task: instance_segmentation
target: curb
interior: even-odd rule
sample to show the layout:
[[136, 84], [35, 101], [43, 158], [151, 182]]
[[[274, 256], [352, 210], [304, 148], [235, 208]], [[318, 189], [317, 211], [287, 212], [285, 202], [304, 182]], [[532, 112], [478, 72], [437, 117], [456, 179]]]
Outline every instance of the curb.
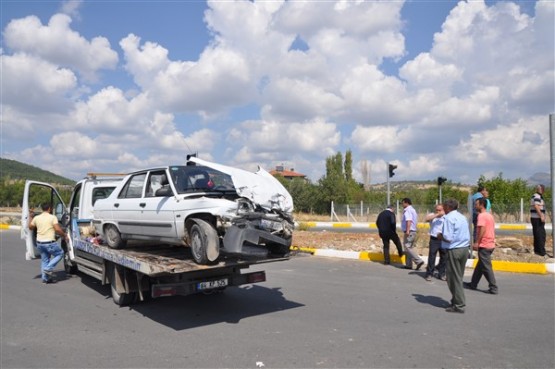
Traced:
[[4, 224], [0, 224], [0, 229], [4, 230], [11, 229], [16, 230], [20, 230], [21, 228], [21, 226], [12, 225]]
[[[356, 251], [343, 251], [331, 249], [321, 249], [300, 247], [292, 246], [292, 250], [309, 253], [315, 256], [331, 257], [358, 260], [378, 262], [384, 262], [383, 253], [373, 253], [365, 251], [358, 252]], [[499, 271], [516, 273], [537, 274], [555, 274], [555, 263], [526, 263], [520, 262], [498, 261], [492, 261], [492, 266], [494, 271]], [[404, 264], [404, 256], [400, 257], [396, 255], [390, 255], [391, 262]], [[478, 260], [479, 259], [468, 259], [466, 265], [467, 268], [474, 268]]]
[[[360, 252], [354, 251], [343, 251], [331, 249], [319, 249], [291, 246], [292, 250], [309, 253], [315, 256], [331, 257], [349, 259], [379, 262], [384, 262], [383, 253], [372, 253], [365, 251]], [[517, 262], [499, 261], [493, 260], [492, 265], [494, 271], [499, 271], [516, 273], [539, 274], [555, 274], [555, 263], [527, 263]], [[22, 226], [4, 224], [0, 224], [0, 230], [5, 230], [9, 229], [16, 230], [20, 230]], [[404, 256], [400, 257], [396, 255], [391, 255], [391, 262], [396, 263], [404, 263]], [[466, 265], [467, 268], [474, 268], [478, 259], [468, 259]]]
[[[297, 227], [301, 224], [308, 228], [336, 228], [343, 229], [347, 228], [360, 229], [370, 229], [377, 230], [377, 227], [375, 223], [361, 222], [310, 222], [298, 222]], [[495, 229], [504, 230], [532, 230], [531, 224], [511, 223], [495, 223]], [[429, 223], [418, 223], [417, 226], [420, 229], [429, 229]], [[546, 224], [545, 227], [546, 230], [551, 230], [552, 227], [551, 224]], [[398, 222], [397, 227], [400, 228], [400, 224]]]

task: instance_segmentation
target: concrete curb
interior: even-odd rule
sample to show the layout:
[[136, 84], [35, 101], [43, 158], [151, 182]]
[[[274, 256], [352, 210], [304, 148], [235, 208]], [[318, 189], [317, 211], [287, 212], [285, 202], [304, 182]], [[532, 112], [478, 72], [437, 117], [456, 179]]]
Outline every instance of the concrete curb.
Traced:
[[[292, 250], [304, 252], [317, 256], [341, 258], [378, 262], [383, 262], [383, 253], [372, 253], [365, 251], [360, 252], [352, 251], [343, 251], [331, 249], [324, 249], [308, 248], [292, 246]], [[492, 263], [494, 271], [500, 271], [518, 273], [541, 274], [555, 274], [555, 263], [528, 263], [501, 261], [494, 261]], [[20, 230], [22, 226], [4, 224], [0, 224], [0, 229], [7, 230], [7, 229]], [[396, 255], [391, 255], [391, 262], [404, 264], [404, 257], [400, 257]], [[474, 268], [478, 259], [468, 259], [466, 266], [468, 268]]]
[[20, 230], [21, 228], [21, 226], [12, 225], [4, 224], [0, 224], [0, 229], [6, 230], [9, 229]]
[[[312, 222], [298, 222], [296, 226], [298, 227], [302, 225], [308, 228], [334, 228], [343, 229], [347, 228], [360, 229], [372, 229], [377, 230], [376, 223], [356, 222]], [[531, 224], [522, 224], [500, 223], [496, 223], [495, 226], [496, 229], [505, 230], [532, 230]], [[429, 223], [418, 223], [417, 226], [420, 229], [429, 229]], [[546, 224], [545, 227], [546, 231], [551, 229], [551, 224]], [[397, 228], [400, 228], [400, 224], [398, 224]]]
[[[384, 262], [383, 253], [373, 253], [365, 251], [358, 252], [354, 251], [343, 251], [331, 249], [320, 249], [299, 247], [293, 246], [292, 250], [309, 253], [315, 256], [331, 257], [349, 259], [379, 262]], [[502, 261], [497, 261], [493, 260], [492, 265], [494, 270], [499, 271], [516, 273], [539, 274], [555, 274], [555, 263], [529, 263]], [[396, 255], [391, 255], [391, 263], [397, 263], [404, 264], [404, 257], [400, 257]], [[477, 259], [468, 259], [466, 265], [467, 268], [474, 268], [477, 262]], [[427, 260], [427, 255], [423, 255], [424, 260]]]

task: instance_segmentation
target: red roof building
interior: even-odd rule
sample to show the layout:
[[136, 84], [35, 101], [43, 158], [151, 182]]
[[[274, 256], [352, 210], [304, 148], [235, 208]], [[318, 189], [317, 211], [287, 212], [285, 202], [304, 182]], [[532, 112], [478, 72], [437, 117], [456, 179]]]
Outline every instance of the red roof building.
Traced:
[[280, 175], [289, 180], [296, 178], [306, 179], [306, 175], [297, 172], [296, 173], [292, 167], [290, 170], [286, 170], [283, 166], [276, 166], [275, 170], [271, 170], [269, 173], [273, 175], [273, 176]]

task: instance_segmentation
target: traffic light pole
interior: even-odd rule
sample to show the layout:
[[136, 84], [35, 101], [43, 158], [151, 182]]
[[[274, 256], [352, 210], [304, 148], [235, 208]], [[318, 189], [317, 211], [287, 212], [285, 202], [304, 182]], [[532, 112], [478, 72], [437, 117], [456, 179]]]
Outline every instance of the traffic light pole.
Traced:
[[389, 169], [389, 165], [388, 163], [386, 176], [387, 178], [387, 202], [386, 206], [390, 205], [390, 180]]

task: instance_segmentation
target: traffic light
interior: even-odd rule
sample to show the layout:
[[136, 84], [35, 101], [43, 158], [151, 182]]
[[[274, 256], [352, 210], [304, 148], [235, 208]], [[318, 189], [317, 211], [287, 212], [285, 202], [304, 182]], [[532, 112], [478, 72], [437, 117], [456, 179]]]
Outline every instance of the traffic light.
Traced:
[[389, 176], [390, 178], [394, 176], [394, 171], [397, 167], [397, 165], [389, 164]]
[[437, 182], [438, 186], [440, 186], [445, 182], [448, 180], [444, 177], [441, 177], [441, 176], [437, 178]]

